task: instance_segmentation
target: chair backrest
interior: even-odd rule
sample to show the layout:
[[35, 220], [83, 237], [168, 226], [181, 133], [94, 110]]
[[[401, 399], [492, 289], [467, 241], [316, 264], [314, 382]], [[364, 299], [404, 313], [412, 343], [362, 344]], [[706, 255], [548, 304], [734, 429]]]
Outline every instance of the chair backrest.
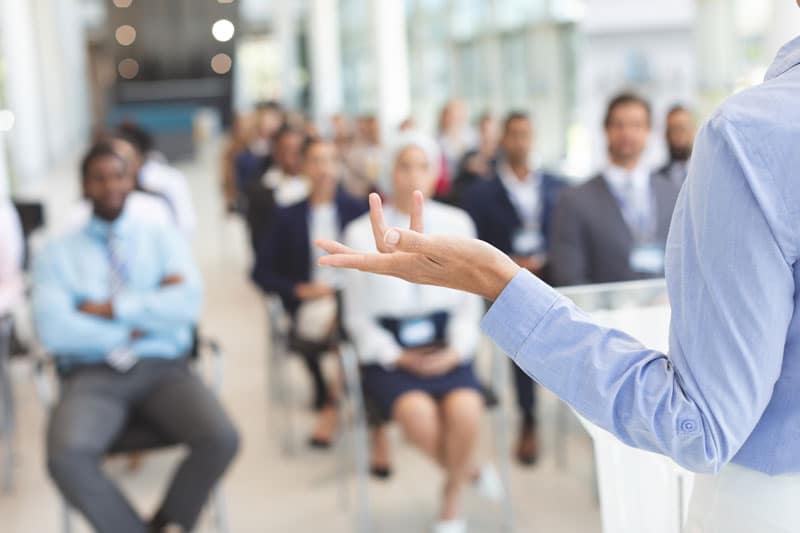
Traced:
[[20, 222], [22, 228], [25, 246], [24, 261], [24, 266], [26, 270], [29, 266], [30, 250], [29, 238], [37, 230], [44, 227], [45, 223], [45, 210], [42, 202], [27, 202], [15, 200], [13, 204], [17, 212]]

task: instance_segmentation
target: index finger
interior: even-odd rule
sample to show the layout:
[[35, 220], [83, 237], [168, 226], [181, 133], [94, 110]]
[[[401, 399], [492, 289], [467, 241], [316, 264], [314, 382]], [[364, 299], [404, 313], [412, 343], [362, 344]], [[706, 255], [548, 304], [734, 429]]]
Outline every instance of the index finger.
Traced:
[[370, 219], [373, 233], [377, 249], [381, 252], [385, 252], [386, 250], [384, 244], [384, 236], [387, 230], [382, 209], [382, 202], [380, 196], [376, 193], [369, 194], [370, 214]]
[[424, 219], [423, 215], [424, 207], [424, 197], [421, 191], [417, 190], [413, 192], [413, 198], [410, 222], [410, 230], [422, 233], [424, 232]]

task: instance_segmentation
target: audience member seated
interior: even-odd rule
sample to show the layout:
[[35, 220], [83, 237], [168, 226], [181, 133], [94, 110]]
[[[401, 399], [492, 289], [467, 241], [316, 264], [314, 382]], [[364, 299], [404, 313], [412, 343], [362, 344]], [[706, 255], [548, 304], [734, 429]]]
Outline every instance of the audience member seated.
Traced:
[[127, 123], [120, 126], [118, 135], [132, 143], [144, 159], [138, 175], [138, 184], [142, 189], [159, 194], [167, 201], [173, 213], [179, 227], [187, 236], [191, 236], [196, 229], [197, 219], [187, 177], [180, 171], [167, 163], [163, 155], [157, 151], [152, 136], [141, 127], [131, 123]]
[[478, 143], [478, 136], [470, 125], [466, 106], [463, 100], [455, 98], [448, 101], [443, 107], [439, 116], [438, 139], [445, 161], [445, 174], [450, 177], [454, 177], [458, 169], [458, 164], [467, 152], [475, 148]]
[[380, 128], [377, 118], [373, 115], [365, 115], [357, 118], [357, 135], [355, 141], [347, 153], [343, 154], [346, 168], [344, 187], [353, 196], [366, 198], [368, 194], [374, 191], [382, 172], [384, 152], [381, 145]]
[[[462, 493], [470, 482], [489, 475], [490, 469], [478, 467], [477, 458], [480, 421], [484, 407], [481, 391], [472, 362], [480, 341], [479, 323], [483, 312], [480, 298], [452, 290], [410, 284], [394, 278], [356, 272], [347, 272], [344, 293], [344, 325], [361, 358], [365, 396], [378, 405], [385, 417], [398, 422], [407, 438], [444, 470], [445, 476], [439, 520], [434, 531], [465, 531], [461, 505]], [[390, 201], [384, 210], [388, 225], [408, 226], [415, 189], [431, 196], [438, 171], [439, 152], [434, 140], [417, 132], [407, 132], [400, 136], [387, 161], [390, 169], [384, 188]], [[425, 230], [435, 233], [475, 237], [474, 225], [462, 210], [429, 201], [426, 205]], [[356, 250], [375, 251], [375, 246], [369, 216], [365, 215], [352, 223], [345, 231], [345, 243]]]
[[257, 105], [254, 123], [255, 135], [249, 142], [247, 147], [237, 158], [235, 163], [236, 185], [240, 195], [241, 209], [246, 210], [246, 199], [244, 195], [250, 184], [258, 180], [269, 169], [273, 162], [272, 157], [272, 141], [274, 136], [283, 126], [285, 122], [285, 115], [283, 109], [279, 103], [271, 101]]
[[274, 139], [274, 162], [267, 172], [248, 186], [245, 193], [247, 207], [246, 216], [253, 250], [257, 255], [257, 248], [262, 241], [264, 234], [268, 231], [273, 217], [275, 206], [288, 206], [303, 200], [308, 196], [309, 188], [307, 179], [301, 175], [302, 171], [301, 151], [304, 137], [302, 133], [287, 126], [278, 131]]
[[676, 105], [667, 113], [665, 135], [670, 159], [656, 174], [660, 177], [668, 179], [678, 186], [682, 185], [688, 174], [688, 167], [692, 152], [696, 131], [696, 123], [692, 111], [682, 106]]
[[[537, 168], [530, 164], [534, 138], [533, 124], [525, 113], [511, 112], [505, 120], [501, 144], [501, 153], [494, 176], [488, 181], [479, 181], [465, 193], [464, 205], [476, 223], [479, 238], [490, 243], [513, 258], [522, 267], [547, 280], [548, 234], [551, 218], [558, 196], [564, 185], [563, 179]], [[518, 407], [521, 413], [522, 422], [516, 449], [517, 460], [524, 465], [536, 464], [539, 451], [536, 414], [536, 384], [511, 360], [514, 373]]]
[[22, 266], [24, 250], [24, 244], [21, 226], [18, 216], [13, 204], [7, 199], [0, 199], [0, 318], [13, 312], [16, 306], [22, 299], [24, 292], [24, 283], [22, 273]]
[[609, 161], [607, 168], [591, 180], [562, 194], [555, 212], [552, 228], [550, 263], [553, 283], [559, 285], [576, 285], [627, 281], [664, 276], [665, 247], [679, 186], [667, 179], [653, 175], [641, 160], [651, 131], [651, 115], [649, 103], [635, 94], [620, 94], [609, 103], [604, 121]]
[[338, 304], [336, 295], [340, 287], [340, 272], [319, 267], [316, 262], [322, 252], [312, 244], [317, 239], [339, 239], [343, 229], [347, 224], [367, 211], [366, 202], [352, 197], [339, 188], [339, 170], [336, 144], [331, 141], [310, 138], [304, 145], [302, 154], [304, 175], [309, 179], [310, 195], [307, 199], [293, 205], [276, 209], [272, 225], [259, 245], [253, 278], [265, 292], [279, 294], [285, 307], [292, 317], [292, 347], [302, 354], [313, 379], [315, 397], [314, 406], [320, 413], [310, 444], [322, 448], [329, 446], [336, 428], [335, 388], [325, 382], [320, 362], [321, 353], [334, 347], [338, 334]]
[[236, 180], [236, 162], [238, 158], [247, 148], [248, 142], [251, 136], [252, 118], [250, 114], [245, 113], [236, 115], [222, 153], [221, 164], [222, 190], [227, 214], [237, 212], [238, 198], [238, 192]]
[[448, 199], [448, 203], [458, 206], [463, 206], [465, 194], [476, 182], [494, 177], [496, 173], [496, 162], [498, 143], [497, 121], [491, 113], [487, 112], [481, 116], [479, 124], [480, 141], [477, 148], [467, 151], [459, 163], [457, 171]]
[[[86, 155], [81, 168], [84, 190], [93, 207], [93, 217], [85, 226], [50, 243], [36, 259], [33, 277], [33, 301], [35, 325], [43, 346], [55, 356], [61, 380], [61, 395], [50, 416], [47, 434], [47, 461], [50, 474], [68, 503], [84, 515], [96, 531], [104, 533], [140, 533], [151, 531], [191, 531], [205, 502], [238, 450], [238, 433], [214, 395], [190, 369], [186, 356], [192, 347], [193, 328], [200, 314], [202, 292], [200, 277], [189, 253], [187, 242], [172, 228], [151, 225], [127, 216], [123, 207], [135, 184], [120, 155], [108, 144], [97, 144]], [[102, 459], [130, 420], [150, 425], [171, 441], [187, 445], [188, 453], [176, 471], [160, 507], [152, 520], [142, 520], [101, 467]]]

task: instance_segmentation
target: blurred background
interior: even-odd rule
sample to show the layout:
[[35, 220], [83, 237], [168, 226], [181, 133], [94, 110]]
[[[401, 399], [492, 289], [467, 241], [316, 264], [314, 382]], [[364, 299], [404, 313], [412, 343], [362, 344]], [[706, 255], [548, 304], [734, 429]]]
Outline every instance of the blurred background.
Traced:
[[[342, 419], [333, 450], [320, 454], [302, 443], [314, 424], [310, 381], [301, 359], [274, 354], [281, 319], [249, 277], [255, 254], [236, 158], [262, 136], [274, 133], [264, 113], [276, 108], [294, 129], [356, 147], [349, 169], [376, 181], [383, 147], [403, 128], [444, 136], [450, 120], [479, 135], [488, 116], [498, 128], [509, 111], [525, 111], [536, 125], [535, 164], [563, 175], [570, 184], [580, 184], [604, 166], [607, 155], [603, 120], [609, 100], [622, 91], [634, 91], [652, 104], [652, 130], [642, 159], [653, 171], [671, 159], [664, 133], [668, 109], [681, 104], [701, 124], [725, 97], [760, 82], [779, 48], [800, 32], [800, 12], [791, 0], [67, 0], [0, 0], [0, 197], [34, 209], [19, 212], [31, 254], [71, 220], [73, 206], [81, 197], [79, 159], [94, 140], [127, 124], [148, 132], [157, 160], [180, 174], [191, 198], [192, 220], [186, 232], [207, 287], [202, 316], [203, 329], [224, 351], [224, 378], [219, 393], [242, 434], [242, 450], [225, 478], [224, 521], [211, 509], [197, 529], [217, 532], [223, 525], [235, 533], [283, 531], [424, 531], [437, 512], [440, 472], [390, 427], [393, 475], [390, 480], [362, 479], [358, 433]], [[482, 447], [490, 448], [502, 426], [510, 438], [493, 452], [508, 461], [506, 502], [487, 504], [474, 496], [465, 507], [473, 531], [499, 531], [503, 523], [520, 532], [603, 532], [592, 441], [575, 417], [544, 390], [538, 408], [541, 454], [534, 468], [522, 467], [511, 456], [517, 425], [511, 378], [503, 374], [495, 391], [505, 421], [486, 421]], [[62, 502], [45, 469], [44, 444], [47, 410], [41, 403], [40, 359], [31, 355], [36, 338], [24, 303], [13, 309], [19, 356], [4, 364], [6, 420], [4, 445], [9, 449], [0, 508], [3, 530], [16, 533], [64, 531]], [[141, 464], [111, 463], [106, 467], [139, 509], [151, 510], [162, 492], [178, 451], [147, 453]], [[495, 379], [491, 347], [483, 345], [481, 366]], [[69, 523], [74, 531], [90, 531], [78, 516]], [[474, 141], [452, 157], [460, 159]]]

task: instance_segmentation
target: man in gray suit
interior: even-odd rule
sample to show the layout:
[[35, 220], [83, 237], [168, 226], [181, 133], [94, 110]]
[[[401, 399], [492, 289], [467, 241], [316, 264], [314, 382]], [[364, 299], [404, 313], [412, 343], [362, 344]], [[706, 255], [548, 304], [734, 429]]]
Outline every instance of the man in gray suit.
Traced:
[[640, 160], [651, 130], [651, 113], [649, 103], [637, 95], [625, 93], [613, 99], [609, 104], [605, 119], [605, 128], [608, 146], [609, 164], [601, 174], [576, 188], [563, 192], [556, 207], [550, 242], [551, 281], [557, 285], [571, 285], [625, 281], [663, 276], [664, 262], [664, 249], [672, 214], [679, 190], [675, 184], [666, 179], [652, 175]]

